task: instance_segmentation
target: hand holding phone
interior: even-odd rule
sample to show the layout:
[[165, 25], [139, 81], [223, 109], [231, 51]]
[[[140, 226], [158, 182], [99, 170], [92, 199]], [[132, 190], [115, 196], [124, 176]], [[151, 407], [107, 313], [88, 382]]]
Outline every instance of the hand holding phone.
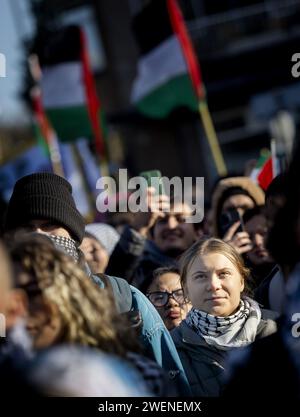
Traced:
[[240, 224], [237, 228], [234, 233], [243, 232], [244, 230], [244, 226], [242, 217], [238, 211], [239, 210], [237, 210], [233, 208], [225, 211], [221, 213], [220, 220], [220, 236], [223, 237], [227, 234], [229, 230], [235, 223], [240, 222]]
[[146, 179], [147, 187], [145, 197], [148, 208], [147, 212], [139, 212], [135, 214], [133, 222], [132, 227], [142, 235], [147, 237], [149, 231], [153, 226], [159, 217], [163, 217], [166, 211], [169, 211], [170, 207], [169, 198], [165, 194], [165, 192], [161, 178], [161, 172], [157, 170], [151, 170], [142, 172], [138, 175]]
[[245, 253], [251, 250], [253, 246], [249, 234], [245, 231], [242, 218], [239, 213], [235, 208], [224, 213], [222, 213], [220, 221], [220, 226], [223, 233], [222, 239], [226, 242], [230, 244], [236, 249], [239, 254]]

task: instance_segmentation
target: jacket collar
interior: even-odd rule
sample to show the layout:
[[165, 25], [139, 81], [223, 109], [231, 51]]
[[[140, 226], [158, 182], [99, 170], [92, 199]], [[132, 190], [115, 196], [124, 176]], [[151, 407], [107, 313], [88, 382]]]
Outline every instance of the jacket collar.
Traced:
[[187, 343], [193, 345], [200, 345], [204, 346], [207, 345], [206, 341], [199, 335], [187, 325], [187, 324], [185, 320], [181, 323], [179, 330], [180, 330], [180, 336], [181, 340], [183, 343]]

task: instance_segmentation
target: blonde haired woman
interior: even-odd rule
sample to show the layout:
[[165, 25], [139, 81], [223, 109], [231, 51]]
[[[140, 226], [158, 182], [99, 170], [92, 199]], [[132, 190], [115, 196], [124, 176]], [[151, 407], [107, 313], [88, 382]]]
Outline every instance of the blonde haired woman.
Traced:
[[273, 313], [261, 310], [258, 304], [246, 295], [247, 279], [250, 271], [245, 267], [241, 257], [232, 246], [218, 239], [212, 238], [206, 240], [198, 241], [184, 253], [181, 259], [181, 281], [185, 294], [193, 305], [185, 320], [175, 329], [171, 333], [189, 381], [193, 394], [199, 396], [220, 396], [223, 386], [223, 374], [226, 367], [226, 359], [230, 350], [248, 346], [258, 338], [266, 336], [276, 331], [276, 326]]
[[103, 350], [123, 356], [127, 350], [137, 350], [136, 338], [132, 337], [128, 338], [123, 336], [125, 332], [131, 331], [122, 318], [116, 313], [113, 303], [106, 290], [99, 289], [74, 262], [72, 258], [63, 252], [56, 249], [50, 240], [45, 236], [33, 235], [23, 239], [12, 248], [11, 257], [17, 273], [15, 274], [16, 286], [21, 288], [27, 293], [29, 301], [29, 311], [27, 323], [27, 328], [32, 337], [35, 349], [41, 349], [59, 343], [75, 343], [85, 346], [99, 347]]
[[[61, 345], [69, 346], [71, 356], [73, 346], [93, 348], [93, 356], [98, 350], [123, 358], [125, 366], [134, 365], [134, 369], [144, 379], [151, 394], [166, 395], [165, 388], [165, 379], [162, 369], [155, 363], [136, 353], [140, 351], [137, 335], [125, 317], [117, 313], [114, 303], [108, 291], [100, 288], [86, 276], [82, 269], [78, 266], [70, 256], [55, 248], [52, 242], [48, 237], [39, 235], [32, 235], [20, 240], [10, 251], [15, 270], [16, 285], [27, 293], [28, 301], [28, 316], [26, 326], [32, 338], [35, 350], [40, 350]], [[69, 368], [64, 371], [69, 372]]]

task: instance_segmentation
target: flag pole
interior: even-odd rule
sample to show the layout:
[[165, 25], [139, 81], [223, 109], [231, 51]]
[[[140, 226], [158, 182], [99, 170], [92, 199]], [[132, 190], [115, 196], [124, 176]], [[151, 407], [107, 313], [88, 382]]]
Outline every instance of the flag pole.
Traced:
[[79, 151], [76, 143], [72, 143], [71, 146], [71, 150], [74, 158], [75, 164], [81, 176], [84, 191], [87, 197], [87, 199], [89, 207], [89, 213], [86, 217], [87, 224], [93, 221], [94, 217], [93, 210], [94, 204], [94, 200], [91, 193], [86, 177], [84, 170], [82, 158]]
[[177, 0], [166, 0], [171, 23], [180, 45], [187, 65], [189, 74], [198, 102], [198, 109], [203, 126], [212, 154], [213, 159], [219, 176], [223, 176], [227, 175], [227, 169], [217, 137], [216, 133], [206, 99], [205, 94], [205, 90], [202, 79], [200, 68], [193, 46], [186, 28], [182, 14], [177, 2]]
[[36, 120], [39, 125], [46, 145], [48, 150], [53, 172], [58, 175], [64, 177], [64, 173], [61, 161], [61, 158], [58, 141], [57, 137], [44, 112], [42, 107], [41, 102], [40, 92], [34, 86], [31, 92], [31, 98], [34, 108]]
[[273, 178], [274, 178], [280, 173], [278, 168], [276, 152], [276, 142], [274, 138], [271, 138], [270, 145], [271, 149], [272, 163], [272, 170]]
[[106, 141], [106, 136], [104, 122], [103, 118], [100, 113], [101, 109], [100, 101], [96, 91], [96, 87], [91, 68], [84, 31], [80, 29], [81, 57], [83, 68], [83, 77], [85, 85], [86, 94], [90, 119], [94, 135], [94, 140], [96, 151], [99, 157], [99, 162], [101, 174], [103, 176], [108, 176], [109, 172], [108, 155]]
[[223, 176], [227, 175], [227, 169], [225, 163], [219, 143], [217, 137], [210, 113], [206, 100], [199, 100], [199, 107], [198, 105], [200, 115], [203, 125], [206, 136], [210, 147], [216, 168], [219, 176]]
[[57, 136], [46, 115], [42, 103], [41, 94], [41, 90], [39, 84], [41, 77], [41, 71], [37, 55], [33, 54], [28, 57], [28, 62], [30, 73], [33, 79], [36, 84], [31, 90], [30, 94], [35, 113], [35, 117], [41, 129], [42, 135], [48, 150], [53, 172], [58, 175], [64, 177], [64, 172], [62, 164], [59, 146]]

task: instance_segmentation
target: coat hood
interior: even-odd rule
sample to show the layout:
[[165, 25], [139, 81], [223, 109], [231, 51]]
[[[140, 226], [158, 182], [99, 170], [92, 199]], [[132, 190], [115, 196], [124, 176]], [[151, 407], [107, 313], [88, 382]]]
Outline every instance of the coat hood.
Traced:
[[233, 177], [220, 180], [215, 189], [213, 193], [212, 200], [213, 231], [214, 236], [219, 237], [218, 222], [218, 216], [220, 215], [221, 205], [224, 202], [223, 199], [224, 194], [231, 188], [240, 188], [254, 201], [256, 205], [264, 205], [265, 201], [265, 196], [264, 191], [249, 178], [247, 177]]

